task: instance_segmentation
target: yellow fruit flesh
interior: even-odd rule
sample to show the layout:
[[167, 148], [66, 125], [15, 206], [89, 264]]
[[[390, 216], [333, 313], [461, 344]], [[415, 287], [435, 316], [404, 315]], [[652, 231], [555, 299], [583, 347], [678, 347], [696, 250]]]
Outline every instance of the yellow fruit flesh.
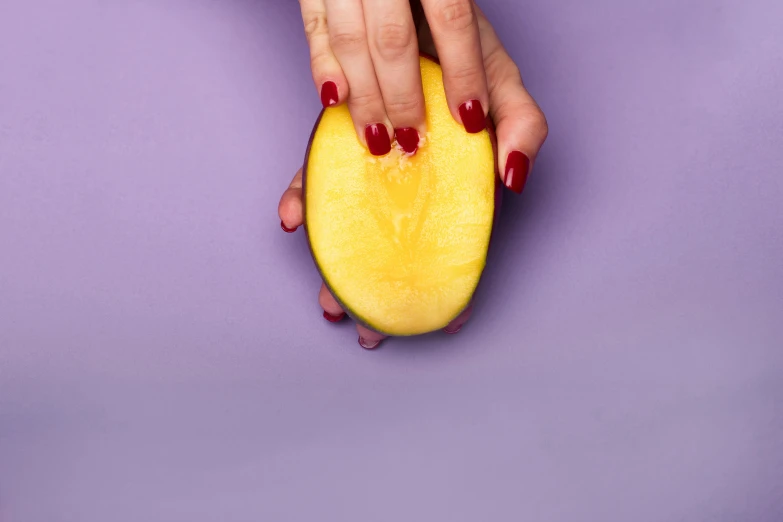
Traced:
[[326, 283], [335, 296], [353, 317], [379, 332], [396, 336], [415, 335], [443, 328], [467, 306], [475, 290], [484, 267], [493, 222], [495, 178], [493, 147], [488, 131], [469, 135], [452, 116], [447, 105], [440, 66], [422, 57], [421, 66], [427, 114], [428, 132], [415, 155], [409, 157], [395, 145], [386, 157], [374, 157], [359, 143], [349, 112], [344, 105], [325, 110], [310, 145], [305, 178], [306, 226], [313, 256]]

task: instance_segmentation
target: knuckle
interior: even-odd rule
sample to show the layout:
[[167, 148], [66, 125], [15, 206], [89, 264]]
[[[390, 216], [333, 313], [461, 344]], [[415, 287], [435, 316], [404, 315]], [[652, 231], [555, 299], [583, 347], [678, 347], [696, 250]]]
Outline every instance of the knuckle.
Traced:
[[539, 107], [535, 105], [528, 105], [520, 118], [520, 124], [526, 128], [528, 132], [537, 138], [542, 143], [547, 137], [549, 132], [547, 119]]
[[413, 27], [408, 24], [395, 21], [388, 21], [379, 26], [375, 38], [375, 44], [379, 54], [383, 59], [390, 60], [395, 60], [404, 56], [412, 47], [415, 41], [415, 37]]
[[378, 111], [372, 111], [377, 107], [382, 107], [381, 98], [373, 93], [359, 93], [352, 93], [348, 102], [353, 112], [360, 114], [367, 114]]
[[314, 72], [321, 71], [326, 68], [330, 61], [330, 56], [326, 49], [314, 49], [311, 53], [310, 62], [311, 70]]
[[470, 27], [475, 23], [476, 19], [471, 0], [442, 0], [437, 7], [436, 13], [434, 17], [435, 24], [441, 29], [449, 31], [462, 31]]
[[547, 139], [549, 132], [548, 122], [540, 107], [521, 88], [510, 93], [503, 99], [496, 102], [494, 119], [497, 125], [508, 126], [514, 135], [523, 136], [541, 144]]
[[487, 78], [489, 91], [491, 98], [497, 89], [512, 84], [521, 84], [521, 75], [519, 69], [507, 54], [500, 49], [488, 55], [485, 60], [485, 67]]
[[366, 33], [363, 27], [340, 25], [332, 29], [329, 40], [332, 48], [339, 52], [345, 52], [349, 53], [361, 50], [366, 46]]
[[314, 13], [306, 18], [304, 22], [305, 33], [308, 39], [308, 40], [317, 35], [327, 33], [327, 22], [325, 13]]
[[548, 122], [546, 117], [544, 113], [539, 109], [537, 112], [536, 128], [539, 136], [542, 142], [546, 140], [548, 136], [549, 132]]
[[467, 64], [463, 64], [451, 70], [448, 71], [448, 77], [450, 81], [458, 84], [473, 87], [477, 85], [482, 85], [484, 81], [482, 75], [484, 71], [479, 68]]
[[404, 95], [398, 98], [395, 98], [385, 103], [386, 109], [391, 119], [398, 119], [402, 116], [414, 116], [421, 110], [422, 106], [416, 96], [410, 95]]

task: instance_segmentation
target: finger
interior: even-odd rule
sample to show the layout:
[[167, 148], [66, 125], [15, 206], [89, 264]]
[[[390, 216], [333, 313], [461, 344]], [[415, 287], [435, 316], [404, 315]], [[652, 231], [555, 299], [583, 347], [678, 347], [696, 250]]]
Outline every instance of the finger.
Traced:
[[425, 113], [421, 74], [415, 25], [408, 0], [364, 0], [365, 21], [369, 37], [369, 46], [386, 113], [393, 127], [398, 144], [408, 153], [414, 153], [419, 145], [420, 134], [425, 131]]
[[336, 105], [344, 101], [349, 94], [348, 83], [337, 59], [330, 48], [325, 5], [323, 0], [300, 0], [300, 6], [306, 35], [310, 49], [311, 69], [316, 88], [319, 90], [321, 102], [325, 108]]
[[278, 213], [281, 220], [281, 228], [286, 232], [291, 233], [295, 231], [298, 227], [302, 225], [303, 219], [302, 180], [302, 169], [299, 169], [288, 187], [283, 194], [279, 202]]
[[517, 193], [522, 193], [536, 157], [548, 134], [548, 126], [545, 116], [535, 101], [525, 88], [518, 68], [506, 51], [489, 22], [479, 8], [476, 7], [480, 28], [482, 47], [489, 88], [491, 115], [496, 127], [498, 152], [499, 172], [505, 186]]
[[445, 327], [443, 331], [448, 334], [455, 334], [459, 332], [464, 325], [469, 320], [473, 310], [473, 306], [471, 304], [466, 310], [461, 313], [458, 317]]
[[350, 91], [347, 102], [359, 139], [374, 156], [383, 156], [391, 150], [391, 125], [385, 112], [383, 100], [376, 76], [368, 45], [362, 5], [362, 0], [325, 0], [328, 21], [329, 39], [330, 45], [347, 79]]
[[343, 309], [331, 293], [324, 283], [322, 283], [319, 293], [319, 303], [324, 311], [323, 315], [326, 320], [330, 322], [337, 322], [341, 320], [346, 316]]
[[356, 328], [359, 336], [358, 343], [364, 348], [369, 350], [377, 348], [387, 336], [382, 335], [367, 328], [357, 323]]
[[486, 129], [487, 110], [490, 104], [482, 54], [478, 23], [472, 0], [421, 0], [442, 68], [445, 90], [451, 111], [455, 119], [461, 122], [468, 133], [476, 133]]

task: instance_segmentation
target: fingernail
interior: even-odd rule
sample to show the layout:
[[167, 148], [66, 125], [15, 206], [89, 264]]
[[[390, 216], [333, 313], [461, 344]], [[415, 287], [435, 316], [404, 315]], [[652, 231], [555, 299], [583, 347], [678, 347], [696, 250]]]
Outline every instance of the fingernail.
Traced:
[[292, 233], [296, 231], [298, 227], [293, 228], [289, 228], [285, 225], [283, 221], [281, 221], [281, 229], [287, 233]]
[[408, 128], [395, 129], [395, 137], [397, 142], [404, 151], [409, 154], [414, 154], [418, 148], [420, 139], [418, 131], [414, 128], [407, 127]]
[[454, 335], [452, 334], [457, 334], [461, 330], [463, 325], [457, 325], [459, 326], [448, 328], [450, 327], [444, 328], [443, 332], [444, 331], [447, 334]]
[[391, 149], [391, 141], [386, 126], [382, 124], [368, 124], [365, 129], [365, 136], [368, 147], [371, 153], [376, 156], [382, 156], [387, 154]]
[[459, 112], [463, 125], [468, 133], [477, 133], [483, 131], [486, 127], [486, 118], [481, 104], [479, 100], [470, 100], [459, 106]]
[[358, 342], [361, 347], [368, 350], [371, 350], [376, 348], [381, 344], [382, 340], [374, 341], [368, 341], [364, 339], [361, 337], [359, 337]]
[[530, 160], [526, 155], [519, 151], [512, 151], [508, 156], [503, 180], [506, 187], [518, 194], [522, 193], [528, 177], [530, 166]]
[[340, 321], [344, 318], [345, 314], [346, 313], [342, 313], [338, 315], [334, 315], [327, 313], [329, 312], [324, 311], [323, 313], [323, 317], [328, 321], [332, 323], [335, 323]]
[[320, 95], [322, 104], [325, 108], [330, 107], [337, 104], [339, 100], [338, 92], [337, 87], [335, 83], [331, 81], [326, 81], [322, 86]]

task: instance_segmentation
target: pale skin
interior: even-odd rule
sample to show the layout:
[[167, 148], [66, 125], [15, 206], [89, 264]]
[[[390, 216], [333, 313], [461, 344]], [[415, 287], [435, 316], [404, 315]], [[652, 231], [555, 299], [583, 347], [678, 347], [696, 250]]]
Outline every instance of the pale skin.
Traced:
[[[472, 2], [467, 2], [471, 15], [467, 15], [460, 2], [451, 0], [422, 0], [424, 17], [409, 0], [300, 0], [311, 51], [313, 77], [319, 90], [326, 77], [338, 86], [341, 99], [330, 105], [347, 103], [361, 141], [366, 145], [364, 130], [369, 121], [388, 123], [395, 130], [401, 125], [423, 130], [424, 110], [419, 67], [419, 51], [438, 57], [442, 65], [447, 96], [455, 119], [460, 120], [459, 106], [469, 95], [481, 101], [496, 128], [499, 173], [502, 183], [515, 192], [520, 192], [548, 132], [546, 119], [535, 101], [525, 88], [516, 65], [510, 57], [483, 12]], [[303, 224], [302, 173], [300, 168], [282, 196], [278, 210], [283, 228], [291, 233]], [[317, 298], [327, 320], [336, 321], [345, 317], [344, 311], [323, 283]], [[417, 36], [410, 45], [403, 39], [379, 37], [377, 31], [390, 31], [388, 24], [411, 22], [412, 34]], [[337, 43], [348, 46], [341, 39], [349, 40], [354, 47], [353, 53], [332, 50], [335, 36], [358, 26], [360, 15], [366, 19], [361, 31], [365, 38], [337, 37]], [[386, 337], [357, 323], [359, 342], [366, 349], [376, 348]], [[443, 330], [456, 334], [469, 319], [472, 311], [471, 306]], [[339, 28], [329, 27], [326, 22], [328, 13], [337, 13]], [[370, 78], [376, 81], [361, 80], [356, 88], [350, 78]], [[475, 62], [479, 63], [480, 72], [465, 72], [476, 67]], [[451, 24], [457, 14], [460, 24]], [[451, 16], [443, 16], [444, 7]], [[381, 49], [385, 43], [393, 49]], [[463, 63], [458, 56], [468, 57]], [[399, 100], [415, 100], [410, 103]]]

